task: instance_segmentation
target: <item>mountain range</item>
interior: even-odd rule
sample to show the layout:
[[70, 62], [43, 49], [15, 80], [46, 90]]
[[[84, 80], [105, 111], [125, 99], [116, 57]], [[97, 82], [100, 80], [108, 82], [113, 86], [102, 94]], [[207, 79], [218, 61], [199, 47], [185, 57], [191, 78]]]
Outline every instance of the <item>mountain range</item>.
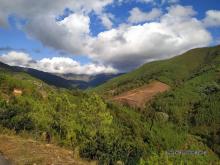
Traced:
[[105, 74], [89, 75], [69, 74], [61, 74], [51, 73], [45, 72], [30, 68], [27, 68], [15, 66], [10, 66], [1, 62], [0, 63], [0, 67], [3, 67], [11, 70], [17, 72], [24, 72], [32, 76], [41, 80], [50, 85], [51, 85], [62, 88], [73, 89], [73, 88], [84, 89], [95, 87], [102, 84], [111, 79], [118, 76], [122, 75], [124, 73], [114, 74]]

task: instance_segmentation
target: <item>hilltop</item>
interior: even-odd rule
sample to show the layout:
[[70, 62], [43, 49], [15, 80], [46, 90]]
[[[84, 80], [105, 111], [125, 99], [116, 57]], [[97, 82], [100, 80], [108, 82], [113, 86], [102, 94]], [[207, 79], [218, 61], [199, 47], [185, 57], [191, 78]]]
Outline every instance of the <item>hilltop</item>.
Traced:
[[[113, 95], [117, 95], [125, 91], [136, 88], [148, 83], [153, 80], [157, 80], [166, 84], [173, 87], [181, 86], [184, 82], [188, 80], [197, 74], [210, 70], [212, 66], [219, 63], [220, 46], [214, 46], [216, 47], [198, 48], [194, 49], [170, 59], [159, 61], [151, 62], [146, 64], [135, 70], [123, 75], [110, 80], [108, 82], [101, 85], [93, 90], [102, 93], [106, 96]], [[111, 91], [114, 90], [114, 92]]]

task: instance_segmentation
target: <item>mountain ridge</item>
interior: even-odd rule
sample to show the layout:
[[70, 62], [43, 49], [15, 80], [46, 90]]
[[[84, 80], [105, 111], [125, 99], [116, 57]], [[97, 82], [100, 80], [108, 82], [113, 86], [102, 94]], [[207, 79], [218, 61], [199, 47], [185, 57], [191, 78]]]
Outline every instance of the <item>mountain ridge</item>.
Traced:
[[[70, 74], [60, 74], [50, 73], [34, 69], [15, 66], [11, 66], [0, 62], [0, 67], [1, 67], [18, 72], [24, 72], [30, 74], [30, 75], [43, 81], [50, 85], [52, 85], [60, 88], [64, 88], [71, 89], [71, 88], [76, 89], [76, 88], [83, 89], [94, 87], [99, 85], [109, 80], [110, 79], [120, 75], [122, 75], [122, 73], [116, 74], [108, 74], [88, 75], [83, 75], [71, 74], [71, 78], [68, 78]], [[85, 80], [82, 76], [86, 77], [87, 80]]]
[[197, 48], [190, 50], [182, 54], [169, 59], [161, 60], [147, 63], [136, 69], [128, 73], [118, 77], [114, 78], [103, 84], [93, 89], [93, 91], [97, 91], [97, 92], [101, 91], [102, 94], [105, 90], [105, 95], [110, 95], [106, 91], [110, 91], [115, 88], [118, 88], [114, 95], [116, 95], [126, 90], [138, 87], [149, 82], [149, 80], [157, 80], [167, 84], [171, 86], [178, 86], [187, 79], [188, 79], [201, 68], [205, 65], [208, 65], [209, 61], [214, 59], [215, 54], [220, 52], [220, 45], [211, 47]]

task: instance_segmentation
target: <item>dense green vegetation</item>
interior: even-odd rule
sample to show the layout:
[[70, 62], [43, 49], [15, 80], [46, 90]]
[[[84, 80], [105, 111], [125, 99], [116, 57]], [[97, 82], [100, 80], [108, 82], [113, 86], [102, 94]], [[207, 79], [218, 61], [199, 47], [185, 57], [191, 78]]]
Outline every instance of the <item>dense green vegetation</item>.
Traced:
[[180, 127], [187, 127], [189, 133], [202, 137], [202, 141], [206, 144], [215, 152], [220, 156], [220, 102], [220, 87], [219, 66], [212, 69], [208, 69], [207, 71], [199, 73], [196, 77], [193, 77], [182, 85], [181, 87], [177, 87], [175, 90], [159, 96], [155, 99], [151, 105], [155, 111], [161, 111], [169, 114], [171, 121]]
[[[150, 63], [143, 66], [135, 71], [112, 80], [98, 88], [94, 91], [106, 95], [116, 94], [125, 90], [134, 88], [152, 80], [159, 80], [168, 84], [173, 88], [170, 91], [159, 95], [153, 100], [147, 104], [145, 109], [141, 111], [106, 101], [99, 95], [90, 91], [87, 93], [75, 90], [59, 89], [48, 85], [39, 80], [34, 78], [27, 74], [22, 72], [15, 72], [9, 68], [0, 67], [0, 126], [13, 130], [17, 133], [27, 132], [36, 139], [40, 140], [44, 132], [49, 132], [52, 136], [53, 142], [65, 147], [79, 151], [81, 157], [92, 160], [98, 160], [100, 164], [114, 164], [122, 162], [126, 164], [183, 164], [184, 162], [188, 164], [205, 164], [214, 163], [219, 160], [220, 148], [220, 75], [220, 47], [213, 48], [195, 49], [181, 56], [168, 60]], [[203, 155], [183, 154], [169, 155], [168, 153], [173, 150], [181, 150], [206, 151], [207, 153]], [[18, 89], [22, 91], [22, 95], [16, 95], [13, 93], [14, 89]], [[163, 120], [163, 114], [169, 114], [169, 120]], [[114, 89], [114, 93], [108, 92]]]

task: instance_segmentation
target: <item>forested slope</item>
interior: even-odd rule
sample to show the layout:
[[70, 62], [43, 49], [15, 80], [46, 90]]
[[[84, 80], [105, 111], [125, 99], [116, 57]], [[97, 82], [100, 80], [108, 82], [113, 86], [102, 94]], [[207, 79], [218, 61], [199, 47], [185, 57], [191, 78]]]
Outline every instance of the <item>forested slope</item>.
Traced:
[[124, 91], [128, 91], [139, 86], [146, 84], [154, 80], [158, 80], [171, 86], [171, 89], [167, 92], [159, 95], [150, 102], [146, 104], [145, 112], [148, 116], [150, 114], [151, 118], [155, 118], [155, 113], [162, 112], [169, 115], [169, 121], [179, 128], [183, 128], [190, 134], [195, 135], [200, 137], [202, 142], [210, 147], [216, 154], [220, 155], [220, 77], [220, 46], [194, 49], [187, 52], [180, 56], [175, 57], [171, 59], [162, 61], [158, 61], [147, 64], [132, 72], [114, 79], [113, 79], [94, 90], [104, 94], [105, 97], [110, 97]]
[[[42, 132], [49, 132], [52, 138], [52, 142], [59, 145], [79, 152], [81, 157], [91, 160], [97, 160], [101, 164], [117, 164], [115, 162], [127, 164], [155, 164], [163, 162], [163, 164], [178, 164], [186, 162], [193, 164], [204, 164], [215, 163], [219, 161], [217, 154], [219, 154], [219, 97], [220, 88], [219, 73], [219, 47], [214, 48], [196, 49], [187, 54], [187, 61], [185, 56], [177, 57], [167, 61], [148, 64], [130, 74], [125, 75], [109, 82], [96, 90], [101, 93], [110, 90], [114, 87], [120, 92], [126, 89], [131, 89], [154, 79], [167, 83], [171, 86], [171, 90], [160, 95], [157, 95], [155, 99], [151, 100], [142, 111], [107, 101], [97, 94], [92, 92], [85, 93], [74, 90], [61, 89], [50, 86], [39, 80], [25, 73], [14, 71], [8, 66], [4, 65], [0, 66], [0, 118], [1, 132], [6, 128], [16, 132], [17, 135], [26, 133], [37, 140], [41, 140]], [[204, 154], [168, 155], [171, 150], [181, 150], [206, 151]], [[143, 81], [138, 78], [143, 77]], [[174, 66], [170, 66], [171, 62]], [[168, 118], [163, 117], [168, 115]]]

